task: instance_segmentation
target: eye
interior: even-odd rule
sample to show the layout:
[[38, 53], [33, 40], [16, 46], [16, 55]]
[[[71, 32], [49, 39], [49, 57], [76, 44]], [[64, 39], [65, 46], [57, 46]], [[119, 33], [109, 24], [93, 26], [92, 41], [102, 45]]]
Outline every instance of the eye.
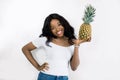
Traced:
[[61, 23], [58, 23], [58, 26], [61, 26]]

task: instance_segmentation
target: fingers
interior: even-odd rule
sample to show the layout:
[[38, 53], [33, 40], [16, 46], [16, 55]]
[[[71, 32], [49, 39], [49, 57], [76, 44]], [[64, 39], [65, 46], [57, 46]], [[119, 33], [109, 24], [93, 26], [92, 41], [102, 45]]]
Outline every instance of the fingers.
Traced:
[[77, 45], [78, 45], [85, 41], [86, 40], [77, 39], [73, 39], [74, 44]]
[[89, 39], [74, 39], [72, 40], [75, 45], [78, 45], [85, 42], [90, 42], [91, 41], [91, 37], [87, 38]]
[[90, 42], [91, 41], [91, 37], [86, 38], [88, 39], [82, 39], [82, 42]]
[[45, 63], [44, 66], [44, 70], [48, 70], [49, 68], [48, 63]]
[[41, 71], [45, 71], [49, 69], [48, 63], [44, 63], [41, 67], [40, 71], [41, 69]]
[[91, 37], [86, 40], [88, 42], [90, 42], [91, 41]]

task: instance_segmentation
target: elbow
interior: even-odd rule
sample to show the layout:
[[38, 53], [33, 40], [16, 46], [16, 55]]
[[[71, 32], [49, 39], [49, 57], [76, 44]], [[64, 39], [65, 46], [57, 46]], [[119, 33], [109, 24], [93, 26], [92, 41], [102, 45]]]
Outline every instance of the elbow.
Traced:
[[72, 68], [72, 71], [76, 71], [77, 67], [76, 68]]
[[25, 51], [25, 47], [22, 47], [21, 51], [22, 50], [23, 53]]
[[73, 70], [71, 71], [76, 71], [78, 67], [79, 66], [77, 66], [70, 68]]
[[28, 51], [26, 47], [24, 47], [26, 46], [22, 47], [22, 49], [21, 49], [24, 55], [26, 51]]
[[72, 71], [76, 71], [78, 67], [80, 64], [81, 63], [77, 64], [75, 67], [75, 65], [71, 66]]

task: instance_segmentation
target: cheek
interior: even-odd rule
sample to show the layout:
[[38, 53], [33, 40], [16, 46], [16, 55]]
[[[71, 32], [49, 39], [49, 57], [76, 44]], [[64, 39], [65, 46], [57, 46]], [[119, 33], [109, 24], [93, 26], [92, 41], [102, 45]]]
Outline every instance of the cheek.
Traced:
[[61, 29], [64, 30], [64, 27], [62, 25]]
[[56, 31], [55, 30], [51, 30], [51, 31], [54, 35]]
[[63, 32], [65, 31], [64, 28], [62, 28]]

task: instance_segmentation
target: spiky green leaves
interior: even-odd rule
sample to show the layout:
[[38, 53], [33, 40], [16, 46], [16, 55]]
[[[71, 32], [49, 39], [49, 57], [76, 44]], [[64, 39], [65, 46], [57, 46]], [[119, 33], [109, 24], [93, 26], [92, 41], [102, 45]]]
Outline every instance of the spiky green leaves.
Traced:
[[95, 12], [96, 10], [93, 6], [89, 5], [88, 5], [85, 10], [83, 19], [84, 23], [88, 24], [93, 21], [93, 17], [95, 16]]

